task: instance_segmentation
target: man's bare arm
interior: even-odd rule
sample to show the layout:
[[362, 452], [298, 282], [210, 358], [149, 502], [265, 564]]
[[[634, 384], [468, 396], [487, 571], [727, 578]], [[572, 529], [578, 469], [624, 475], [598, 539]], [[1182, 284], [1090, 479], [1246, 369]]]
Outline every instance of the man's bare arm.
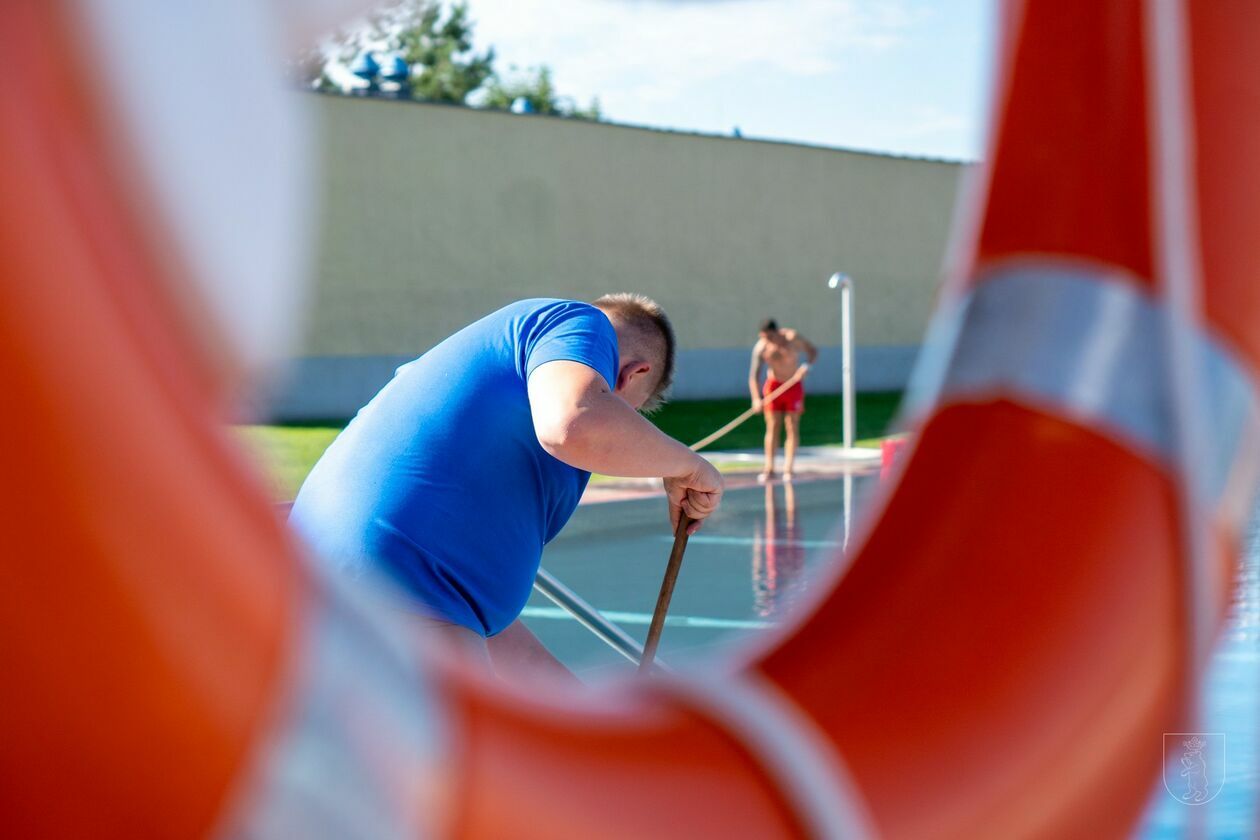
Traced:
[[759, 339], [754, 345], [750, 362], [749, 378], [748, 382], [753, 409], [759, 409], [761, 401], [759, 382], [762, 364], [762, 358], [763, 342]]
[[541, 446], [552, 456], [579, 469], [615, 476], [663, 478], [669, 502], [671, 523], [676, 526], [681, 511], [696, 521], [691, 532], [719, 506], [723, 490], [722, 477], [710, 463], [679, 442], [667, 436], [613, 392], [600, 374], [588, 366], [572, 361], [552, 361], [538, 367], [529, 378], [528, 391], [535, 432]]
[[794, 350], [800, 353], [804, 353], [807, 358], [807, 364], [813, 365], [818, 355], [818, 351], [815, 345], [798, 332], [795, 332], [792, 341]]

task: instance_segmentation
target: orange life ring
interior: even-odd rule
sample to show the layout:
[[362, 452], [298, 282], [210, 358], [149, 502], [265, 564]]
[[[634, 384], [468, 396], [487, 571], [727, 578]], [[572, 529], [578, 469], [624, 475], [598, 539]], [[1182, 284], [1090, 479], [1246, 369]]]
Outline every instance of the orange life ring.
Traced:
[[[931, 349], [939, 359], [911, 448], [853, 562], [798, 619], [722, 669], [687, 679], [611, 687], [576, 700], [520, 692], [412, 652], [384, 615], [303, 565], [218, 423], [221, 370], [190, 341], [151, 222], [138, 214], [104, 130], [102, 101], [71, 61], [61, 5], [15, 0], [1, 14], [0, 39], [12, 68], [0, 107], [0, 384], [10, 407], [0, 417], [7, 480], [0, 484], [0, 533], [10, 569], [0, 616], [0, 804], [18, 836], [403, 835], [424, 831], [488, 837], [693, 836], [1090, 837], [1123, 835], [1137, 816], [1160, 766], [1160, 736], [1194, 712], [1187, 700], [1220, 615], [1253, 471], [1237, 453], [1254, 453], [1260, 344], [1260, 251], [1253, 236], [1260, 218], [1260, 77], [1251, 65], [1260, 37], [1260, 4], [1050, 1], [1004, 4], [1002, 70], [990, 164]], [[1217, 411], [1206, 434], [1197, 399]]]

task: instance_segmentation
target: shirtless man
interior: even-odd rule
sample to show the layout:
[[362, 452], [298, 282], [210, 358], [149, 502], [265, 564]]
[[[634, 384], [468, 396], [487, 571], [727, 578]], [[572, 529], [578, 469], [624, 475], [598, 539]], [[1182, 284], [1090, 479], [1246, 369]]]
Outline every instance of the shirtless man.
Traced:
[[[763, 410], [766, 424], [764, 470], [757, 478], [763, 483], [774, 477], [774, 462], [780, 427], [785, 427], [785, 460], [783, 477], [785, 481], [791, 481], [796, 452], [799, 445], [799, 418], [804, 409], [804, 391], [801, 382], [817, 355], [817, 348], [795, 330], [787, 328], [780, 329], [773, 319], [767, 319], [760, 326], [758, 339], [752, 351], [749, 379], [749, 386], [753, 407]], [[762, 399], [793, 378], [796, 382], [779, 396], [768, 402]], [[769, 369], [763, 388], [759, 390], [758, 383], [763, 365]], [[808, 359], [803, 365], [800, 360], [801, 353]]]

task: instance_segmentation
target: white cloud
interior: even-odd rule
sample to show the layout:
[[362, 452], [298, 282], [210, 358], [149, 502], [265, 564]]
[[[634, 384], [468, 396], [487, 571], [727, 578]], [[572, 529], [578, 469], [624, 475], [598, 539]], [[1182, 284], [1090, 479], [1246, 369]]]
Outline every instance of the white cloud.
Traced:
[[683, 2], [663, 0], [474, 0], [471, 4], [478, 42], [496, 46], [502, 64], [551, 64], [560, 90], [584, 100], [597, 94], [615, 119], [619, 100], [649, 104], [680, 99], [689, 87], [733, 74], [765, 72], [800, 78], [817, 77], [838, 71], [845, 52], [887, 50], [900, 43], [904, 32], [923, 16], [921, 12], [903, 2], [870, 3], [853, 0], [797, 0], [791, 3], [766, 0], [724, 0], [720, 2]]

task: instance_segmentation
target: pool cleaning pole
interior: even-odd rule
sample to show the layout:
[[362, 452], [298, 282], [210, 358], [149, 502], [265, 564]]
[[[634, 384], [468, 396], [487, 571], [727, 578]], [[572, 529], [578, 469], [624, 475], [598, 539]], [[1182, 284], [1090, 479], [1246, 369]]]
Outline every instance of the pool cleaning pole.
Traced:
[[[637, 665], [641, 663], [644, 651], [637, 641], [615, 624], [607, 619], [596, 609], [543, 568], [539, 568], [534, 585], [535, 589], [569, 614], [615, 651]], [[654, 666], [664, 670], [668, 670], [662, 661], [656, 659]]]
[[688, 540], [688, 528], [692, 520], [680, 510], [678, 524], [673, 545], [656, 605], [643, 649], [639, 670], [644, 672], [651, 667], [657, 649], [667, 613]]
[[852, 325], [852, 278], [838, 271], [829, 278], [827, 287], [840, 290], [841, 320], [842, 381], [842, 444], [845, 450], [852, 450], [854, 442], [854, 403]]

